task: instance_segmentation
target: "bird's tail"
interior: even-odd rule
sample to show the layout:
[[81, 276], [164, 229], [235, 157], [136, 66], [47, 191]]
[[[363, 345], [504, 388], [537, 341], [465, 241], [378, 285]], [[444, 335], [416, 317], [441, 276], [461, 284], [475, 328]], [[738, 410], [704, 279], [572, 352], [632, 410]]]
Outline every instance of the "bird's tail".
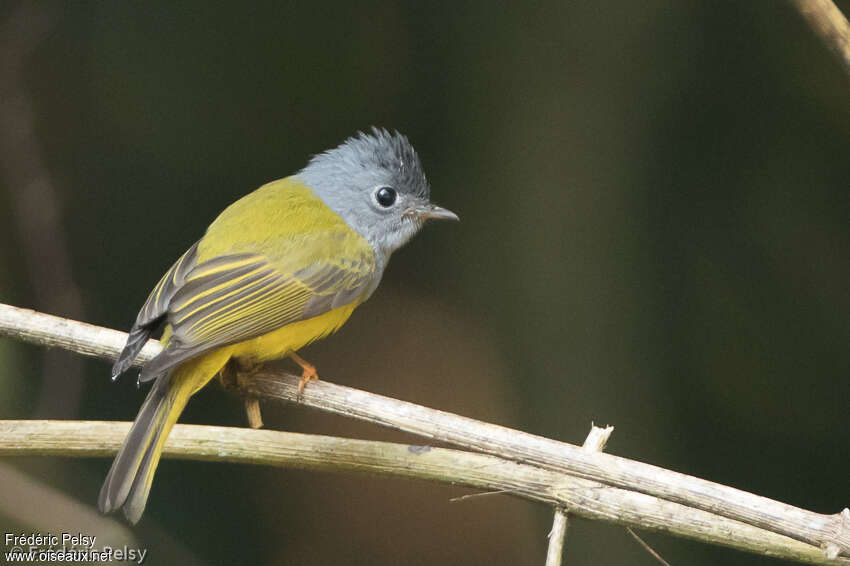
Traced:
[[195, 389], [188, 379], [180, 379], [181, 366], [174, 371], [163, 375], [157, 379], [140, 410], [136, 419], [103, 484], [98, 501], [100, 511], [107, 513], [122, 507], [128, 521], [134, 525], [143, 513], [154, 476], [166, 438]]

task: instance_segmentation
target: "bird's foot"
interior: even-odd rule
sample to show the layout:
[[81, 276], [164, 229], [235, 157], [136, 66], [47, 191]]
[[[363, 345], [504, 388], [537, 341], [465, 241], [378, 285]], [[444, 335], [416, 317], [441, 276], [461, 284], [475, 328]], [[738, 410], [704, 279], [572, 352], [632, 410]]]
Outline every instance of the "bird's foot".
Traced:
[[294, 351], [288, 355], [302, 368], [302, 376], [298, 386], [298, 393], [301, 394], [309, 381], [320, 379], [317, 373], [316, 367], [299, 356]]

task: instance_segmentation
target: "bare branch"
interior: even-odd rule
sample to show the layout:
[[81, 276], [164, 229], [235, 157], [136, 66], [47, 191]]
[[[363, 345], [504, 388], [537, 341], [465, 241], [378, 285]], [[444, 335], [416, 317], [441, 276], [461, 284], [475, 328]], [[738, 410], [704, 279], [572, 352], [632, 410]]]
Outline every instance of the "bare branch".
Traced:
[[[126, 342], [127, 334], [119, 331], [41, 313], [31, 310], [0, 304], [0, 335], [47, 347], [57, 347], [87, 356], [110, 360], [115, 359]], [[135, 365], [142, 365], [157, 355], [163, 349], [155, 339], [146, 344], [135, 361]]]
[[822, 515], [750, 493], [651, 465], [603, 453], [590, 452], [576, 446], [460, 416], [322, 381], [312, 382], [300, 395], [297, 390], [299, 377], [277, 373], [259, 372], [246, 386], [246, 391], [252, 395], [296, 402], [330, 412], [401, 430], [459, 446], [571, 474], [605, 484], [649, 495], [719, 515], [794, 538], [827, 550], [837, 548], [846, 553], [850, 539], [850, 522], [840, 514]]
[[[495, 455], [482, 469], [467, 465], [439, 472], [409, 468], [406, 475], [431, 479], [452, 475], [454, 481], [472, 481], [468, 474], [480, 474], [481, 487], [495, 490], [508, 489], [516, 495], [563, 506], [577, 515], [645, 529], [656, 530], [758, 553], [820, 564], [850, 564], [850, 560], [837, 557], [848, 548], [850, 510], [834, 515], [822, 515], [711, 482], [620, 457], [587, 451], [583, 448], [405, 402], [322, 381], [310, 383], [299, 396], [297, 375], [260, 373], [246, 383], [246, 395], [287, 400]], [[125, 335], [118, 332], [0, 304], [0, 333], [40, 344], [64, 347], [84, 354], [106, 358], [115, 357], [123, 344]], [[186, 453], [198, 458], [273, 464], [289, 447], [280, 445], [282, 437], [249, 436], [283, 433], [237, 429], [220, 429], [228, 432], [220, 438], [202, 436], [187, 441]], [[103, 455], [111, 449], [102, 436], [94, 435], [81, 450], [90, 455]], [[314, 447], [310, 449], [315, 467], [332, 469], [334, 459]], [[486, 475], [499, 464], [517, 472], [507, 484]], [[70, 432], [66, 430], [54, 438], [61, 443], [51, 454], [73, 445]], [[397, 450], [385, 453], [385, 469], [405, 460]], [[39, 439], [36, 434], [6, 453], [23, 453]], [[146, 346], [140, 362], [151, 358], [160, 348], [153, 341]], [[0, 442], [13, 433], [5, 422]], [[375, 465], [359, 465], [362, 471], [375, 471]], [[114, 431], [116, 445], [123, 433]], [[172, 441], [178, 442], [180, 432]]]
[[[493, 456], [450, 449], [242, 428], [177, 424], [169, 436], [162, 455], [170, 458], [229, 462], [337, 472], [353, 472], [406, 477], [463, 485], [504, 493], [567, 508], [576, 515], [617, 524], [667, 532], [706, 542], [814, 564], [849, 565], [850, 559], [829, 559], [817, 548], [764, 530], [645, 495], [610, 487], [550, 470], [509, 461]], [[116, 453], [129, 429], [129, 422], [0, 420], [0, 456], [27, 455], [89, 457], [110, 457]]]

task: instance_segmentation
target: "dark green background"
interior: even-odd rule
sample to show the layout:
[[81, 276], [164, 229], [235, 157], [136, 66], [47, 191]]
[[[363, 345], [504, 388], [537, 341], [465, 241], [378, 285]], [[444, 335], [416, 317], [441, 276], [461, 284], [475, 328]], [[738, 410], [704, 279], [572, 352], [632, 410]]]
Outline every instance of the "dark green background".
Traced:
[[[380, 289], [339, 334], [303, 352], [327, 379], [580, 444], [592, 422], [617, 426], [608, 451], [831, 514], [850, 504], [850, 420], [850, 229], [850, 78], [787, 2], [747, 2], [349, 3], [72, 2], [3, 5], [3, 125], [0, 139], [0, 300], [125, 330], [158, 277], [226, 205], [262, 183], [295, 172], [314, 154], [373, 124], [404, 131], [421, 153], [435, 201], [460, 213], [462, 223], [430, 226], [394, 258]], [[431, 484], [217, 464], [166, 461], [160, 466], [144, 520], [133, 533], [150, 551], [149, 563], [245, 564], [543, 564], [551, 510], [499, 495], [450, 502], [467, 490]], [[131, 419], [144, 397], [129, 378], [111, 385], [106, 364], [3, 340], [0, 344], [0, 407], [3, 418]], [[72, 529], [107, 537], [93, 507], [109, 461], [32, 458], [0, 462], [0, 531]], [[620, 527], [574, 520], [566, 560], [571, 564], [656, 564]], [[268, 427], [370, 438], [409, 438], [291, 406], [271, 405], [263, 410]], [[673, 564], [778, 564], [772, 560], [647, 532], [648, 541]], [[183, 421], [242, 426], [241, 401], [213, 385], [191, 402]], [[13, 500], [10, 476], [33, 480], [35, 518]], [[27, 54], [8, 46], [39, 31]], [[32, 190], [32, 179], [49, 184], [47, 196]]]

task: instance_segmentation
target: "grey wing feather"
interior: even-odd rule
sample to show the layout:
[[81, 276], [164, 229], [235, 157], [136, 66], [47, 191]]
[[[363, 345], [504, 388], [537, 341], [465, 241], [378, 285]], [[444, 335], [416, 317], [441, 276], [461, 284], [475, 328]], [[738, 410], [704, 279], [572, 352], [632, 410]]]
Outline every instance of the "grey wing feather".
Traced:
[[175, 263], [165, 274], [154, 288], [137, 316], [135, 326], [147, 325], [160, 320], [168, 311], [173, 296], [183, 287], [188, 275], [196, 266], [197, 249], [199, 242], [195, 242]]

